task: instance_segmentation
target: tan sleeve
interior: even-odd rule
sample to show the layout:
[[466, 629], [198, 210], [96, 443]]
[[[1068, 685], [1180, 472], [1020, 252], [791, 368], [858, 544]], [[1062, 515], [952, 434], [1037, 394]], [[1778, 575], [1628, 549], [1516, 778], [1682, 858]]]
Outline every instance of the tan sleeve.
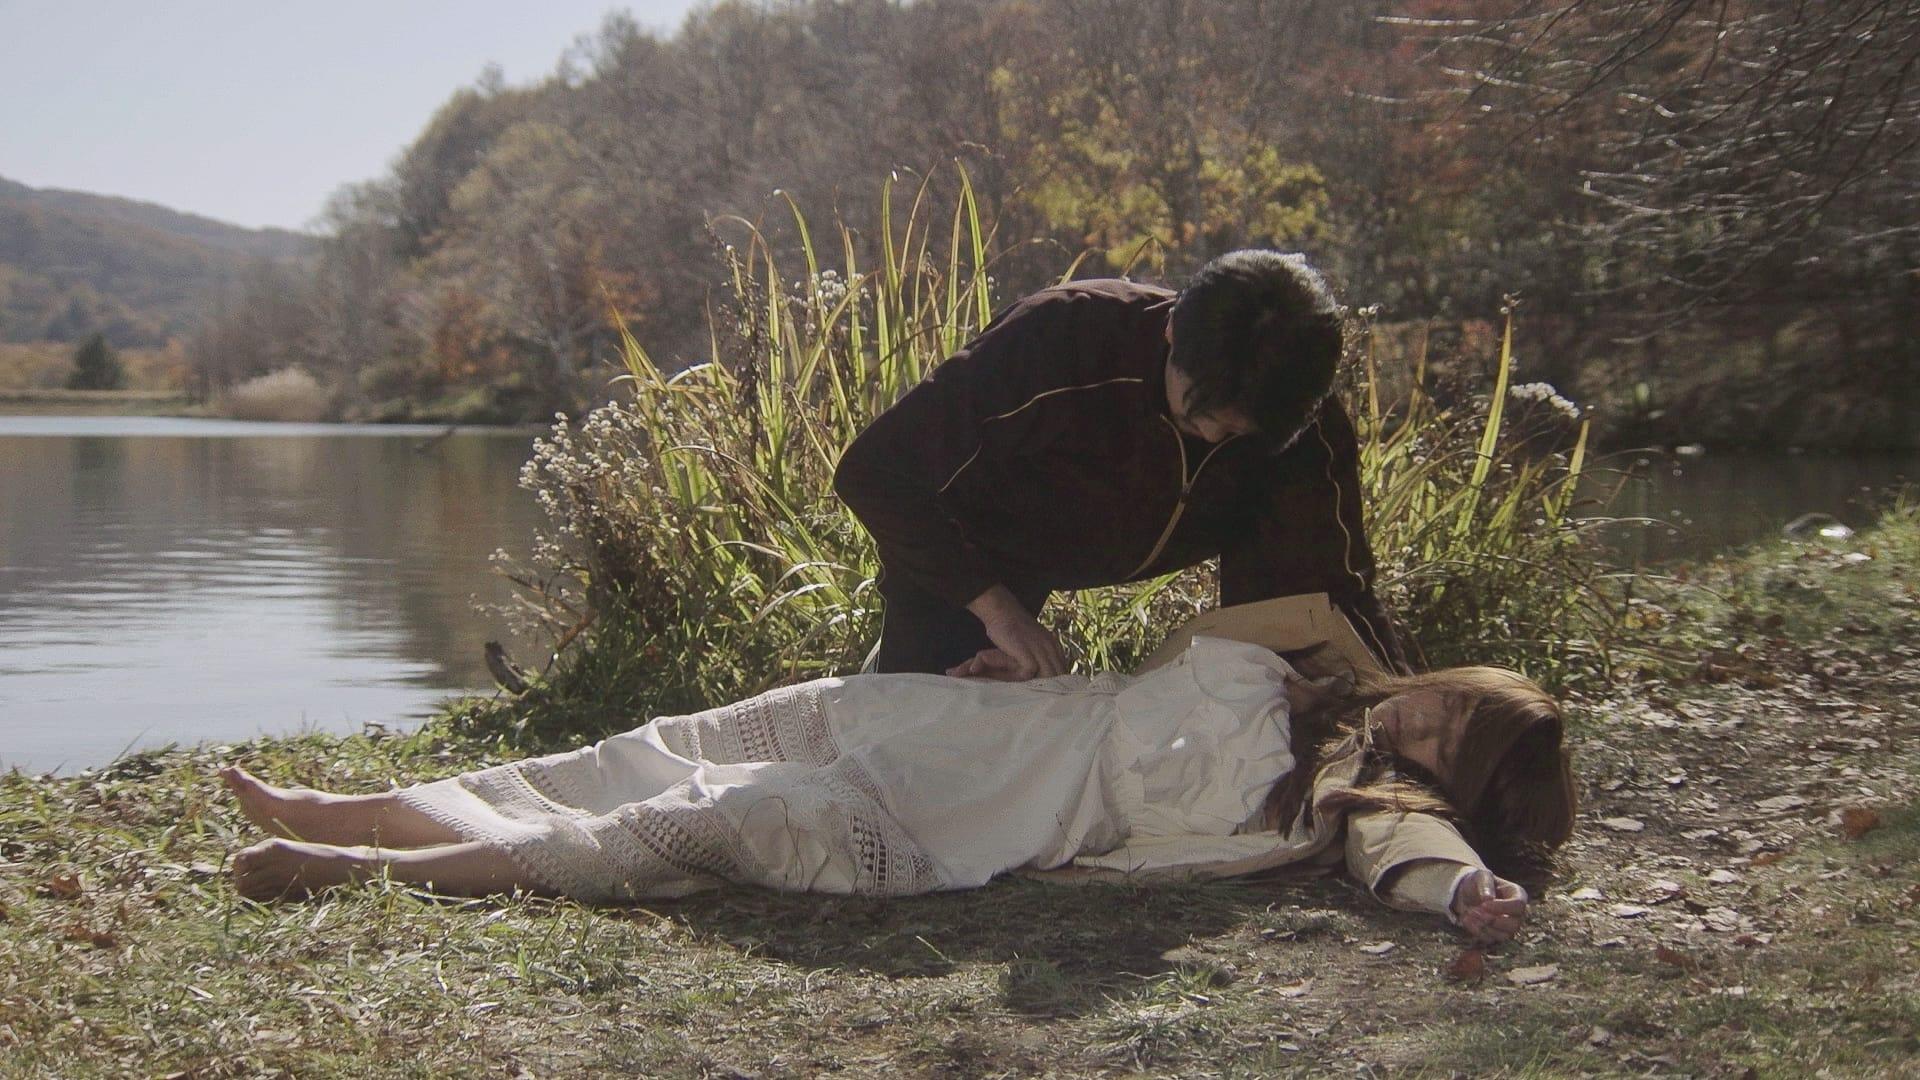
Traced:
[[1351, 813], [1346, 822], [1346, 855], [1349, 872], [1381, 901], [1398, 908], [1429, 911], [1449, 916], [1452, 891], [1463, 872], [1487, 868], [1480, 857], [1449, 822], [1429, 814], [1386, 811]]
[[1381, 898], [1389, 906], [1402, 910], [1427, 912], [1443, 916], [1451, 923], [1458, 924], [1452, 909], [1453, 897], [1463, 877], [1476, 871], [1476, 867], [1446, 859], [1428, 859], [1402, 865], [1402, 869], [1392, 877]]

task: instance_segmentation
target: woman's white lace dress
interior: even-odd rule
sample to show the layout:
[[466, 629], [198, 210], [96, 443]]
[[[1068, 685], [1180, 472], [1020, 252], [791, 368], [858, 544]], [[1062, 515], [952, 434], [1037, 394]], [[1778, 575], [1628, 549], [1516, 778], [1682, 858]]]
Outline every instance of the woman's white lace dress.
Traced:
[[1257, 814], [1270, 787], [1290, 768], [1285, 663], [1261, 647], [1200, 637], [1181, 661], [1143, 676], [1069, 676], [1012, 685], [914, 674], [817, 680], [695, 715], [661, 718], [582, 750], [522, 761], [404, 790], [400, 797], [470, 839], [497, 842], [545, 888], [589, 902], [678, 895], [730, 881], [801, 891], [896, 895], [975, 886], [1013, 868], [1052, 868], [1154, 836], [1229, 836]]

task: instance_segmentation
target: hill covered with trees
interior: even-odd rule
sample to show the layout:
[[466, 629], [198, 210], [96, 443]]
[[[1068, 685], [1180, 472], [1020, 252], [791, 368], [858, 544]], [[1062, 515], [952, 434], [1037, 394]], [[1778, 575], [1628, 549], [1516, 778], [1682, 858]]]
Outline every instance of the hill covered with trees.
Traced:
[[99, 332], [115, 347], [162, 347], [210, 319], [225, 292], [257, 264], [294, 264], [312, 248], [311, 239], [283, 230], [251, 230], [133, 200], [53, 189], [37, 189], [0, 178], [0, 341], [78, 343]]

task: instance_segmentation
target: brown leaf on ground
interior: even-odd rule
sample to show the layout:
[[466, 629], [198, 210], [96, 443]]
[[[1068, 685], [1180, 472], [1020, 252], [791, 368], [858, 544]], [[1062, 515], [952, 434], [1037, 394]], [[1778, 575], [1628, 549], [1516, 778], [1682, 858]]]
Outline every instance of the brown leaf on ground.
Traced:
[[1486, 955], [1483, 950], [1476, 948], [1467, 948], [1457, 955], [1445, 970], [1446, 976], [1451, 979], [1465, 981], [1476, 981], [1484, 977], [1486, 969]]
[[1274, 990], [1279, 996], [1289, 999], [1295, 999], [1307, 996], [1313, 984], [1313, 979], [1305, 979], [1295, 983], [1278, 987]]
[[1787, 856], [1787, 851], [1775, 851], [1771, 852], [1764, 852], [1754, 856], [1750, 865], [1757, 867], [1771, 866], [1783, 860]]
[[1880, 814], [1870, 807], [1856, 806], [1845, 808], [1841, 814], [1841, 829], [1847, 840], [1858, 840], [1867, 833], [1879, 828], [1883, 824]]
[[70, 874], [56, 876], [45, 881], [40, 887], [43, 894], [58, 900], [70, 900], [78, 898], [85, 892], [79, 877]]
[[1699, 964], [1697, 960], [1688, 954], [1664, 945], [1656, 945], [1655, 958], [1660, 962], [1691, 973], [1698, 970]]
[[108, 949], [117, 948], [119, 943], [113, 935], [107, 932], [97, 930], [77, 922], [67, 926], [63, 936], [68, 940], [87, 944], [95, 948]]
[[1627, 817], [1610, 817], [1601, 819], [1600, 824], [1607, 829], [1621, 832], [1638, 833], [1645, 829], [1645, 823], [1638, 819]]

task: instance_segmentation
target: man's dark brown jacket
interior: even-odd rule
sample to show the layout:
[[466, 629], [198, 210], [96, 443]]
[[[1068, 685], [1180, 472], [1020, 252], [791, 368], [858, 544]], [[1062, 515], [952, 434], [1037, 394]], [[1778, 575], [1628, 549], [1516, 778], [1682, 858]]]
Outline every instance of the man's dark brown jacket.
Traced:
[[1165, 385], [1168, 322], [1176, 293], [1120, 280], [1089, 280], [1043, 290], [1014, 303], [850, 444], [837, 468], [834, 488], [874, 537], [887, 578], [899, 577], [960, 608], [997, 583], [1025, 592], [1108, 585], [1155, 576], [1220, 556], [1220, 604], [1240, 604], [1287, 594], [1324, 591], [1352, 618], [1363, 639], [1393, 667], [1405, 668], [1391, 622], [1371, 590], [1375, 564], [1363, 530], [1354, 427], [1338, 400], [1328, 397], [1315, 422], [1283, 453], [1253, 435], [1214, 445], [1180, 433], [1169, 413]]

